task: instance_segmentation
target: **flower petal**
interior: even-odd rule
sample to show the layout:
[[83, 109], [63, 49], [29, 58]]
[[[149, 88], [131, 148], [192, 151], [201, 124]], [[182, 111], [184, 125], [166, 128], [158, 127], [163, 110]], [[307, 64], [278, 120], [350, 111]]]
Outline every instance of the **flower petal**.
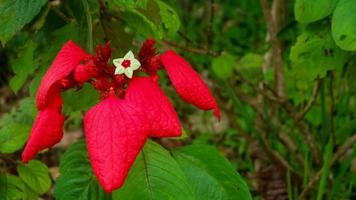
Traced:
[[70, 40], [65, 44], [59, 52], [43, 78], [38, 89], [37, 96], [37, 107], [40, 109], [44, 109], [48, 102], [48, 92], [53, 84], [69, 75], [74, 69], [88, 54], [73, 42]]
[[150, 137], [175, 137], [180, 136], [182, 132], [180, 123], [176, 112], [169, 100], [164, 93], [157, 84], [153, 82], [150, 78], [144, 77], [136, 77], [131, 80], [127, 90], [125, 100], [137, 106], [135, 107], [141, 107], [145, 113], [146, 117], [149, 121], [150, 127]]
[[109, 97], [100, 103], [87, 112], [84, 119], [85, 134], [88, 148], [89, 157], [95, 174], [101, 184], [106, 191], [110, 192], [122, 186], [135, 159], [145, 143], [147, 136], [147, 129], [144, 125], [145, 119], [143, 114], [127, 102], [116, 97]]
[[133, 59], [131, 60], [132, 64], [131, 62], [131, 67], [129, 67], [133, 70], [138, 70], [136, 69], [140, 68], [141, 64], [140, 63], [137, 59]]
[[117, 67], [116, 66], [115, 73], [113, 74], [118, 75], [119, 74], [123, 74], [125, 72], [125, 68], [121, 66]]
[[134, 55], [132, 51], [130, 50], [124, 57], [124, 59], [126, 59], [130, 60], [134, 59]]
[[130, 68], [126, 68], [124, 71], [124, 73], [128, 78], [132, 78], [133, 74], [133, 69], [129, 67]]
[[121, 65], [124, 60], [124, 58], [118, 58], [113, 60], [113, 64], [117, 67], [121, 66]]
[[160, 56], [160, 60], [162, 64], [165, 68], [172, 83], [175, 89], [181, 98], [187, 102], [192, 104], [202, 109], [207, 110], [214, 109], [214, 113], [217, 118], [220, 118], [220, 112], [216, 102], [210, 91], [208, 87], [200, 77], [198, 73], [193, 69], [187, 61], [176, 53], [171, 50], [166, 52]]
[[51, 147], [60, 141], [63, 135], [63, 128], [64, 118], [56, 108], [50, 107], [38, 112], [36, 119], [32, 129], [30, 135], [29, 139], [22, 154], [22, 161], [26, 163], [34, 157], [38, 152]]

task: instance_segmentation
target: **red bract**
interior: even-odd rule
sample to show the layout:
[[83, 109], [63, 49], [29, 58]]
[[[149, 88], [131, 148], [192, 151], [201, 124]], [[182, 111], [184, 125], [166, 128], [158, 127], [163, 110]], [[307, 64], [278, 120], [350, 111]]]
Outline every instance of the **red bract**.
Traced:
[[[25, 163], [33, 158], [38, 152], [46, 148], [50, 148], [62, 138], [62, 131], [64, 119], [61, 113], [62, 104], [61, 91], [88, 83], [92, 84], [102, 97], [102, 101], [88, 111], [85, 115], [84, 122], [85, 134], [89, 156], [94, 172], [100, 183], [106, 191], [110, 192], [122, 186], [132, 165], [148, 137], [176, 137], [181, 135], [182, 129], [176, 111], [158, 84], [157, 70], [166, 69], [175, 89], [182, 99], [204, 110], [214, 110], [214, 114], [218, 117], [220, 116], [218, 107], [206, 84], [186, 61], [172, 50], [157, 56], [154, 40], [150, 39], [144, 43], [139, 53], [138, 61], [130, 50], [123, 58], [112, 59], [114, 64], [110, 64], [111, 49], [109, 42], [104, 46], [99, 45], [95, 50], [95, 55], [90, 55], [70, 41], [65, 44], [44, 76], [37, 93], [37, 106], [39, 111], [28, 142], [21, 157]], [[139, 77], [135, 70], [141, 71], [149, 75], [148, 77]]]
[[95, 174], [99, 181], [106, 191], [110, 192], [123, 184], [131, 166], [134, 162], [136, 157], [142, 148], [145, 142], [147, 137], [145, 125], [145, 117], [142, 111], [136, 109], [134, 105], [129, 104], [128, 101], [122, 100], [114, 96], [110, 96], [91, 109], [87, 112], [84, 119], [85, 133], [88, 149], [89, 157]]
[[167, 51], [159, 57], [163, 65], [166, 70], [171, 81], [175, 89], [181, 98], [187, 102], [192, 104], [202, 109], [207, 110], [213, 109], [216, 117], [220, 118], [220, 114], [219, 109], [214, 98], [209, 90], [207, 86], [199, 76], [197, 72], [193, 70], [189, 63], [183, 59], [183, 58], [173, 51]]
[[41, 82], [37, 92], [37, 106], [40, 110], [46, 107], [48, 102], [48, 98], [52, 98], [52, 96], [48, 94], [51, 87], [60, 80], [68, 76], [73, 70], [88, 54], [74, 43], [72, 41], [68, 41], [62, 48], [57, 55], [52, 64], [44, 76]]

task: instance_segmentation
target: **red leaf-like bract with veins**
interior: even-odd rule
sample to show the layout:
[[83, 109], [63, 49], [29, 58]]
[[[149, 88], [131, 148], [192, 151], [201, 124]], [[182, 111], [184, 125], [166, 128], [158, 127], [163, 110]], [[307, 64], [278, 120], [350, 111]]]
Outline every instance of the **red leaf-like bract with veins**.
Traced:
[[151, 80], [151, 78], [145, 77], [135, 77], [130, 81], [125, 98], [129, 102], [131, 102], [138, 107], [141, 107], [145, 114], [150, 126], [150, 131], [149, 136], [154, 137], [175, 137], [180, 136], [182, 131], [178, 116], [170, 101], [156, 83]]
[[53, 62], [49, 68], [41, 81], [37, 94], [37, 106], [39, 110], [43, 109], [47, 106], [49, 97], [48, 92], [53, 84], [67, 76], [71, 73], [74, 69], [88, 54], [82, 49], [78, 46], [71, 40], [64, 45], [57, 55]]
[[34, 157], [38, 152], [51, 147], [60, 141], [63, 135], [63, 128], [64, 118], [58, 109], [54, 107], [50, 107], [38, 112], [37, 116], [30, 134], [30, 136], [25, 148], [22, 154], [22, 160], [26, 163]]
[[171, 81], [175, 89], [181, 98], [187, 102], [192, 104], [196, 106], [201, 109], [208, 110], [213, 109], [216, 117], [220, 119], [220, 112], [216, 102], [210, 91], [208, 87], [200, 77], [198, 73], [194, 70], [186, 60], [173, 51], [169, 50], [160, 56], [160, 60], [162, 64], [166, 70]]
[[116, 189], [122, 186], [135, 159], [145, 143], [147, 136], [147, 129], [145, 126], [145, 119], [144, 114], [126, 101], [116, 97], [110, 96], [94, 107], [87, 112], [84, 119], [85, 132], [88, 150], [90, 161], [96, 176], [103, 187], [107, 192], [111, 192]]

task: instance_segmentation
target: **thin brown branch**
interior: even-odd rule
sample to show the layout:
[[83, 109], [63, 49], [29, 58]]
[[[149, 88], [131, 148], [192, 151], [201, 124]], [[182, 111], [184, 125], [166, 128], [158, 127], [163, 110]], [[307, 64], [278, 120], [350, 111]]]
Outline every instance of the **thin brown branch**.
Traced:
[[316, 102], [318, 95], [320, 91], [321, 85], [321, 80], [319, 79], [317, 79], [314, 85], [313, 93], [312, 96], [306, 105], [297, 115], [297, 119], [299, 120], [303, 118], [309, 112]]
[[215, 57], [219, 56], [221, 53], [216, 52], [212, 51], [209, 49], [203, 49], [192, 47], [186, 47], [175, 43], [167, 40], [165, 39], [163, 39], [162, 42], [163, 43], [169, 46], [181, 49], [189, 52], [203, 55], [207, 55]]
[[214, 0], [210, 0], [208, 5], [210, 9], [209, 10], [209, 19], [207, 33], [207, 39], [206, 48], [209, 48], [212, 42], [213, 38], [213, 33], [212, 29], [214, 18], [215, 13], [214, 4], [215, 3]]
[[[310, 147], [314, 159], [319, 165], [321, 162], [321, 155], [318, 147], [316, 142], [315, 141], [314, 137], [309, 129], [308, 125], [305, 121], [301, 120], [297, 117], [297, 112], [293, 105], [291, 105], [288, 101], [284, 99], [278, 98], [278, 102], [286, 112], [288, 116], [292, 118], [294, 123], [298, 128], [301, 132], [305, 141]], [[268, 84], [264, 84], [266, 88], [270, 91], [275, 98], [279, 97], [276, 95], [278, 95]], [[265, 96], [269, 97], [269, 94]], [[273, 100], [275, 99], [271, 99], [269, 100]]]
[[51, 5], [50, 9], [59, 17], [67, 23], [69, 23], [73, 20], [67, 16], [60, 10], [55, 6]]
[[[267, 29], [270, 42], [271, 42], [272, 50], [272, 56], [271, 58], [273, 62], [275, 79], [275, 88], [277, 92], [279, 98], [280, 97], [284, 98], [285, 96], [285, 85], [283, 69], [282, 48], [281, 42], [278, 40], [277, 35], [279, 27], [278, 27], [280, 19], [279, 19], [282, 15], [275, 15], [275, 18], [273, 18], [271, 9], [268, 0], [260, 0], [260, 2], [263, 12], [265, 20], [267, 25]], [[279, 0], [275, 3], [282, 4], [284, 4], [284, 0]], [[277, 7], [283, 7], [278, 5]], [[279, 17], [278, 19], [277, 16]]]

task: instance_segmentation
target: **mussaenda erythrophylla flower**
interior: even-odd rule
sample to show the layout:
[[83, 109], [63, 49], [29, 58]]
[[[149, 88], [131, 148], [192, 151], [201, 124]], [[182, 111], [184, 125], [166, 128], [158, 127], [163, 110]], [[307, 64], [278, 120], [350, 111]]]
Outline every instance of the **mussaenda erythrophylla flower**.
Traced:
[[[72, 41], [68, 41], [59, 52], [40, 83], [36, 98], [38, 113], [28, 141], [22, 154], [22, 159], [25, 163], [32, 159], [38, 152], [51, 147], [60, 141], [63, 135], [63, 129], [64, 117], [62, 113], [62, 102], [61, 92], [68, 89], [88, 83], [92, 85], [100, 94], [102, 100], [96, 105], [85, 113], [84, 120], [84, 128], [90, 161], [94, 172], [100, 183], [107, 192], [120, 188], [124, 183], [130, 169], [148, 137], [177, 137], [181, 135], [182, 129], [176, 112], [170, 101], [159, 86], [158, 81], [157, 71], [162, 69], [166, 71], [178, 95], [185, 101], [201, 109], [208, 110], [213, 110], [216, 117], [220, 119], [220, 112], [215, 100], [205, 83], [187, 61], [172, 50], [157, 55], [154, 39], [149, 39], [144, 42], [136, 58], [131, 50], [122, 58], [113, 59], [113, 64], [110, 63], [111, 51], [110, 44], [96, 46], [94, 55], [87, 53]], [[149, 76], [138, 76], [137, 70], [145, 73]]]

